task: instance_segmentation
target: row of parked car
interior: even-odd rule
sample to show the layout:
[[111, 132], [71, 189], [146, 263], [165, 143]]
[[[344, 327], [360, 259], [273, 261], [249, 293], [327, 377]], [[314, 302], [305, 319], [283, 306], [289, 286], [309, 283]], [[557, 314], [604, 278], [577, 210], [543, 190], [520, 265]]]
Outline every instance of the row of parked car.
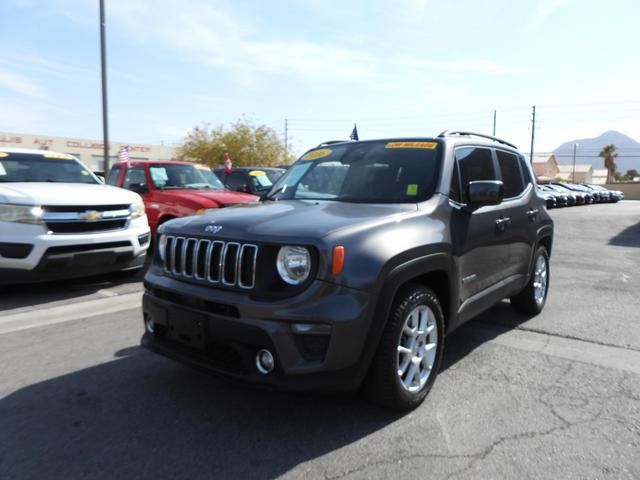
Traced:
[[106, 182], [88, 169], [77, 158], [67, 154], [43, 150], [0, 148], [0, 284], [28, 283], [118, 271], [135, 271], [143, 267], [147, 250], [159, 225], [171, 219], [205, 213], [212, 210], [245, 203], [256, 203], [285, 170], [272, 168], [239, 168], [228, 172], [220, 171], [218, 177], [207, 165], [172, 161], [133, 161], [115, 164], [108, 173]]
[[624, 199], [624, 192], [617, 190], [610, 190], [601, 185], [551, 182], [538, 185], [538, 192], [545, 200], [547, 208], [555, 208], [580, 205], [587, 205], [597, 203], [615, 203]]

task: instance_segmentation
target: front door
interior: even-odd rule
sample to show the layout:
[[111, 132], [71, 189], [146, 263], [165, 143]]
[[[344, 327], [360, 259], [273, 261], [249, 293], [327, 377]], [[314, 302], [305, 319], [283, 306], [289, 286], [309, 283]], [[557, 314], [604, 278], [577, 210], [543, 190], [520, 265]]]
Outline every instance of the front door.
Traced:
[[510, 258], [508, 221], [505, 217], [502, 205], [483, 206], [474, 210], [466, 206], [468, 202], [466, 193], [469, 182], [481, 180], [498, 180], [497, 169], [492, 150], [485, 147], [461, 147], [455, 150], [455, 158], [458, 170], [460, 203], [454, 203], [451, 228], [452, 241], [459, 282], [461, 304], [500, 281], [509, 267]]

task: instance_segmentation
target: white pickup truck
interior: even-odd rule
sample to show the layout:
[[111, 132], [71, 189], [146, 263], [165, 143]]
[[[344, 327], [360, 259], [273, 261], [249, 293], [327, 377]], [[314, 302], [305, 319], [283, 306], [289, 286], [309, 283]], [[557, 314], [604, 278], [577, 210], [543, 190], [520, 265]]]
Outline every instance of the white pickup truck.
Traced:
[[14, 149], [0, 147], [0, 284], [26, 283], [76, 277], [114, 271], [138, 269], [143, 266], [150, 239], [150, 233], [143, 202], [139, 195], [130, 191], [102, 184], [95, 175], [72, 155], [42, 150]]

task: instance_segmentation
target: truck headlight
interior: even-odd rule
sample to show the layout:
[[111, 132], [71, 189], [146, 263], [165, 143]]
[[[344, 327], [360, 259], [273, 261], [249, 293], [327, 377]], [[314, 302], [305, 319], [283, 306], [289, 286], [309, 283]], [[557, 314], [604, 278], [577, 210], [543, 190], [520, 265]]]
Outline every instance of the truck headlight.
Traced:
[[282, 280], [291, 285], [298, 285], [304, 282], [309, 276], [311, 269], [311, 257], [308, 249], [302, 246], [284, 246], [280, 248], [277, 258], [277, 270]]
[[13, 222], [32, 224], [42, 224], [42, 216], [43, 212], [42, 208], [38, 206], [28, 205], [0, 204], [0, 221]]
[[145, 213], [145, 208], [144, 203], [141, 199], [131, 205], [130, 209], [131, 213], [131, 218], [134, 219], [138, 218], [144, 215]]

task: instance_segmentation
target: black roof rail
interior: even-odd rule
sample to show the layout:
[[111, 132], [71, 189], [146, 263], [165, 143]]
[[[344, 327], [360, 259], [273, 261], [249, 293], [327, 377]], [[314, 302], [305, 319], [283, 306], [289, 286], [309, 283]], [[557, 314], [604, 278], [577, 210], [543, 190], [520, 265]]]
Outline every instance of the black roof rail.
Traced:
[[319, 144], [316, 148], [319, 147], [326, 146], [339, 143], [344, 143], [350, 141], [348, 140], [329, 140], [331, 141], [326, 141]]
[[518, 149], [515, 145], [497, 137], [485, 134], [478, 133], [465, 131], [445, 130], [438, 135], [440, 138], [452, 135], [457, 135], [474, 136], [492, 140], [496, 142], [504, 144], [513, 148]]

